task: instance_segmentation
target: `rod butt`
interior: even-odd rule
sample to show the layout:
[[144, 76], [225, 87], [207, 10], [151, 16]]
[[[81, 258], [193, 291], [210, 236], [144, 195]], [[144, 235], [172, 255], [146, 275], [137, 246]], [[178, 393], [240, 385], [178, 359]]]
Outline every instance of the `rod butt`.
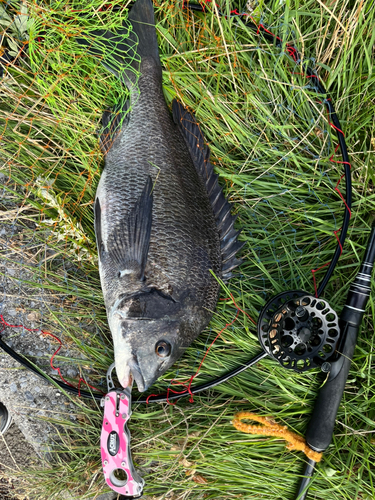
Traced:
[[315, 469], [316, 462], [312, 459], [308, 459], [305, 469], [296, 498], [296, 500], [305, 500], [308, 491], [309, 485]]

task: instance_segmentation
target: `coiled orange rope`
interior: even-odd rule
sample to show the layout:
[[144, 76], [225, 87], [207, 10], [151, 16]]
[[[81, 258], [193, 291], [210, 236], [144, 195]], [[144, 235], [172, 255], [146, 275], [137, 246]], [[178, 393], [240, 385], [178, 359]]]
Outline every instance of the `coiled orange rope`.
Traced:
[[[245, 433], [270, 436], [279, 437], [286, 440], [289, 444], [286, 446], [290, 450], [294, 450], [303, 451], [308, 458], [318, 462], [322, 459], [322, 453], [316, 452], [309, 447], [303, 437], [291, 431], [285, 426], [277, 424], [272, 418], [260, 416], [251, 412], [244, 411], [236, 414], [232, 422], [235, 428]], [[253, 425], [243, 422], [243, 420], [250, 420], [258, 422], [263, 425]]]

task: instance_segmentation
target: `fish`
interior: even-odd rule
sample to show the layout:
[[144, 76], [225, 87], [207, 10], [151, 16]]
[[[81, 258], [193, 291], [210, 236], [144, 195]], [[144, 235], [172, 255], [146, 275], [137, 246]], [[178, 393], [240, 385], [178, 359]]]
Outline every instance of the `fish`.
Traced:
[[[231, 205], [224, 195], [210, 160], [210, 151], [195, 117], [176, 98], [172, 103], [172, 111], [168, 107], [162, 90], [162, 71], [157, 40], [153, 6], [150, 0], [137, 0], [129, 12], [128, 19], [132, 29], [127, 26], [115, 33], [97, 30], [90, 33], [90, 37], [81, 38], [77, 41], [88, 48], [89, 54], [100, 57], [103, 65], [114, 74], [129, 92], [129, 98], [122, 107], [103, 113], [100, 142], [105, 158], [105, 164], [98, 186], [94, 203], [95, 228], [100, 278], [109, 326], [113, 340], [116, 372], [120, 384], [125, 388], [135, 382], [140, 393], [145, 391], [174, 364], [208, 324], [216, 307], [220, 286], [215, 276], [225, 280], [230, 278], [234, 269], [243, 261], [235, 257], [245, 243], [238, 240], [240, 231], [234, 228], [236, 217], [231, 214]], [[111, 49], [113, 56], [111, 62], [106, 55]]]

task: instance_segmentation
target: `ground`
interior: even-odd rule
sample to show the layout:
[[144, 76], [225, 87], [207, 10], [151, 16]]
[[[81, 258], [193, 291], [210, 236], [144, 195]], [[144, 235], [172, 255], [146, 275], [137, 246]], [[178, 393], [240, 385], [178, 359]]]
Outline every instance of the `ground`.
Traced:
[[27, 500], [28, 496], [22, 493], [22, 475], [19, 477], [20, 468], [28, 466], [38, 461], [37, 454], [30, 444], [28, 444], [23, 435], [13, 421], [6, 434], [0, 437], [0, 500]]

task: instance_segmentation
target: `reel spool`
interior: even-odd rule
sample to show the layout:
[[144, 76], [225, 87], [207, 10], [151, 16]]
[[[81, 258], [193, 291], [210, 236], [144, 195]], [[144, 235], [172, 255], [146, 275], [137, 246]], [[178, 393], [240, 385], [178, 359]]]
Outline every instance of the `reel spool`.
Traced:
[[276, 360], [285, 368], [300, 372], [319, 367], [325, 372], [330, 371], [330, 363], [326, 361], [333, 355], [340, 336], [339, 320], [336, 313], [325, 300], [310, 295], [303, 291], [288, 291], [279, 294], [271, 299], [262, 310], [258, 322], [258, 338], [265, 352]]

